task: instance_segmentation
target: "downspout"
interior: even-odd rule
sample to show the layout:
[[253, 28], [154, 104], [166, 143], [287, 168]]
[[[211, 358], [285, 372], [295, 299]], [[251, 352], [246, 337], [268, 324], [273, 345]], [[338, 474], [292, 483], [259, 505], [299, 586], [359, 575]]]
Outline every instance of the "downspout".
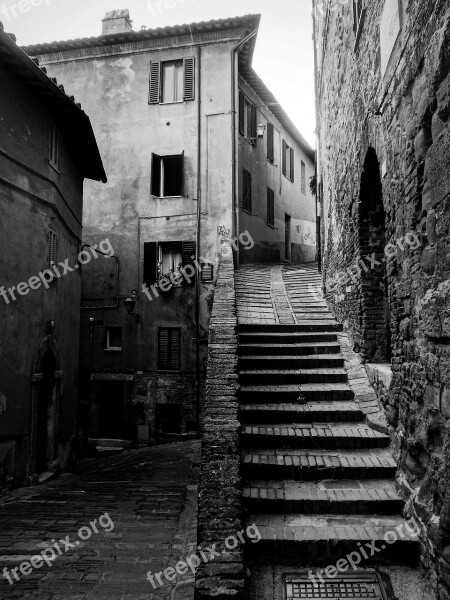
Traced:
[[201, 254], [201, 178], [201, 119], [201, 46], [198, 46], [198, 100], [197, 104], [198, 110], [198, 132], [197, 155], [197, 228], [196, 251], [197, 276], [196, 277], [196, 303], [195, 308], [196, 330], [196, 419], [198, 432], [200, 432], [200, 362], [200, 315], [201, 269], [198, 268]]
[[316, 142], [315, 165], [316, 189], [316, 234], [318, 269], [319, 273], [322, 273], [322, 255], [321, 232], [322, 223], [321, 222], [321, 208], [322, 204], [321, 193], [321, 187], [319, 183], [319, 151], [320, 147], [319, 134], [319, 110], [318, 87], [318, 71], [317, 48], [316, 23], [316, 3], [313, 1], [313, 12], [312, 16], [313, 20], [313, 32], [314, 54], [314, 67], [315, 71], [314, 75], [315, 81], [315, 100], [316, 122]]
[[[232, 238], [238, 240], [239, 238], [239, 205], [237, 201], [238, 195], [237, 185], [238, 179], [237, 173], [238, 161], [237, 155], [236, 122], [236, 91], [237, 87], [236, 68], [236, 58], [239, 51], [242, 47], [258, 33], [258, 27], [248, 35], [236, 46], [231, 51], [231, 88], [232, 100], [231, 104], [232, 134], [232, 197], [233, 223], [233, 227]], [[235, 255], [235, 267], [239, 267], [239, 245], [238, 243]]]

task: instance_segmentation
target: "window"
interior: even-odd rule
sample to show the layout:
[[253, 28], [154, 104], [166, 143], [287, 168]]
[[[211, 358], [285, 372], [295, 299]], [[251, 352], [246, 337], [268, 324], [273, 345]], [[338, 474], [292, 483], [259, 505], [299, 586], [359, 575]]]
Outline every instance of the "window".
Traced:
[[250, 213], [252, 212], [252, 177], [249, 171], [243, 168], [243, 198], [242, 209]]
[[306, 166], [304, 162], [302, 160], [301, 163], [301, 189], [302, 193], [306, 195]]
[[158, 370], [177, 371], [181, 370], [181, 328], [160, 328], [158, 331]]
[[187, 101], [193, 101], [195, 98], [195, 57], [191, 57], [180, 60], [163, 62], [159, 61], [152, 61], [150, 67], [149, 96], [149, 104], [172, 103]]
[[204, 283], [210, 283], [214, 282], [214, 265], [211, 263], [202, 262], [201, 265], [201, 282]]
[[48, 234], [47, 257], [47, 263], [49, 267], [55, 264], [56, 260], [56, 253], [57, 235], [54, 230], [50, 229]]
[[48, 157], [51, 165], [56, 168], [58, 167], [59, 159], [59, 136], [58, 131], [55, 124], [51, 121], [50, 126], [49, 153]]
[[274, 192], [271, 188], [267, 188], [267, 224], [272, 227], [274, 227], [275, 223], [274, 216]]
[[[195, 267], [196, 247], [196, 242], [189, 241], [173, 242], [152, 242], [144, 243], [144, 254], [143, 283], [150, 287], [154, 285], [158, 280], [160, 276], [164, 276], [172, 272], [176, 273], [179, 269], [180, 265], [184, 268], [190, 265]], [[189, 276], [190, 281], [187, 281], [184, 277], [183, 284], [193, 284], [195, 280], [195, 276]]]
[[283, 140], [282, 145], [282, 172], [290, 181], [294, 182], [295, 160], [294, 148], [289, 147], [285, 140]]
[[107, 327], [106, 330], [106, 338], [105, 349], [115, 351], [122, 351], [122, 327]]
[[270, 123], [268, 123], [267, 128], [267, 159], [271, 162], [273, 163], [275, 154], [274, 151], [274, 126]]
[[242, 92], [240, 92], [239, 101], [240, 105], [239, 120], [239, 131], [244, 137], [254, 145], [257, 145], [257, 113], [256, 106], [251, 103]]
[[353, 8], [354, 26], [354, 30], [356, 38], [355, 45], [355, 49], [357, 47], [363, 26], [366, 9], [365, 9], [363, 0], [353, 0]]
[[153, 196], [164, 197], [176, 197], [183, 196], [184, 190], [184, 151], [181, 155], [161, 156], [152, 153], [152, 166], [151, 193]]

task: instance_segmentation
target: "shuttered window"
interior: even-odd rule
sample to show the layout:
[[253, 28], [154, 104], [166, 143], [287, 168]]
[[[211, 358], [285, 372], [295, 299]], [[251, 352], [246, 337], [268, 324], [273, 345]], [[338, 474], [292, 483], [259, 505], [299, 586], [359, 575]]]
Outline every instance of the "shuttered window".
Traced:
[[[165, 275], [171, 270], [175, 272], [178, 268], [179, 262], [184, 267], [192, 265], [195, 271], [196, 247], [196, 242], [190, 241], [184, 241], [182, 242], [150, 242], [144, 243], [144, 254], [143, 283], [150, 287], [154, 285], [158, 279], [158, 261], [160, 264], [160, 268], [163, 275]], [[189, 277], [192, 285], [195, 281], [195, 275], [188, 272]]]
[[301, 189], [302, 193], [306, 195], [306, 166], [304, 162], [302, 160], [301, 163]]
[[274, 218], [274, 192], [271, 188], [267, 188], [267, 224], [273, 228], [275, 223]]
[[282, 142], [282, 172], [286, 177], [287, 171], [287, 166], [286, 155], [287, 145], [284, 139]]
[[149, 100], [149, 104], [170, 103], [188, 101], [193, 101], [195, 98], [195, 57], [188, 57], [182, 60], [162, 62], [160, 61], [152, 61], [150, 65]]
[[257, 145], [257, 108], [241, 91], [239, 94], [239, 132], [253, 145]]
[[59, 162], [59, 138], [58, 131], [55, 124], [51, 121], [50, 126], [49, 153], [49, 162], [55, 167], [57, 167]]
[[293, 183], [294, 182], [295, 176], [295, 156], [294, 149], [292, 148], [290, 148], [290, 179]]
[[284, 139], [282, 142], [282, 172], [290, 181], [294, 181], [295, 171], [295, 153], [293, 148], [289, 147], [289, 146]]
[[181, 328], [160, 328], [158, 331], [158, 370], [162, 370], [179, 371], [181, 368]]
[[249, 171], [243, 168], [243, 197], [242, 208], [246, 211], [252, 213], [252, 177]]
[[269, 161], [273, 163], [274, 161], [274, 128], [273, 124], [269, 123], [268, 122], [267, 131], [267, 157]]
[[152, 160], [151, 191], [151, 195], [159, 197], [179, 197], [184, 195], [184, 151], [181, 155], [162, 156], [152, 153]]
[[245, 132], [246, 114], [245, 115], [246, 108], [245, 95], [241, 92], [239, 92], [239, 130], [240, 134], [244, 136]]
[[150, 287], [156, 283], [157, 279], [157, 242], [149, 242], [144, 244], [144, 258], [143, 279], [143, 283]]
[[214, 267], [212, 263], [201, 262], [201, 282], [206, 283], [212, 283], [214, 280]]
[[57, 236], [54, 230], [50, 229], [48, 235], [47, 258], [47, 263], [50, 268], [56, 261], [56, 252]]

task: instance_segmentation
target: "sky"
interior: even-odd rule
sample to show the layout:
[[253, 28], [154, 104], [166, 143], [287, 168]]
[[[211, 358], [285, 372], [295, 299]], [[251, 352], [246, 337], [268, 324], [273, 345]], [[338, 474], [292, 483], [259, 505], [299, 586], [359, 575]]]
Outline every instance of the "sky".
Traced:
[[18, 44], [22, 45], [65, 40], [83, 37], [97, 36], [101, 34], [101, 19], [111, 10], [128, 8], [133, 22], [133, 30], [139, 30], [143, 26], [154, 28], [214, 19], [238, 16], [253, 13], [262, 13], [262, 20], [256, 46], [253, 64], [256, 71], [276, 97], [301, 132], [313, 147], [315, 140], [314, 76], [314, 59], [312, 33], [311, 0], [21, 0], [0, 0], [0, 18], [6, 31], [16, 34]]

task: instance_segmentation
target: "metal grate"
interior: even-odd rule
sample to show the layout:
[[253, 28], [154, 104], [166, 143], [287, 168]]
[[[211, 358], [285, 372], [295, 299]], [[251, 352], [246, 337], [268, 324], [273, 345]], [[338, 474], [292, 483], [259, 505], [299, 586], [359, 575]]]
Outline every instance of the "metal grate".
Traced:
[[311, 600], [331, 599], [350, 600], [360, 600], [379, 599], [386, 600], [386, 596], [383, 589], [383, 585], [376, 573], [372, 573], [350, 574], [344, 577], [337, 577], [332, 579], [328, 579], [322, 576], [322, 581], [313, 572], [314, 578], [286, 576], [286, 600], [294, 600], [298, 599]]

